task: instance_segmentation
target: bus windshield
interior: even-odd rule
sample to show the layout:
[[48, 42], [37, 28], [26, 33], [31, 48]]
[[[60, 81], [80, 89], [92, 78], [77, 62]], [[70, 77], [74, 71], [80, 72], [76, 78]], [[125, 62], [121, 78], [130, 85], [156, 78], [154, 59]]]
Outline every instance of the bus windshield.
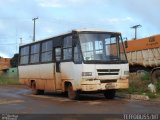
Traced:
[[81, 48], [84, 61], [88, 62], [91, 61], [99, 61], [106, 62], [121, 61], [125, 61], [127, 60], [126, 57], [124, 50], [123, 43], [122, 45], [122, 40], [120, 34], [110, 33], [80, 33], [79, 36]]

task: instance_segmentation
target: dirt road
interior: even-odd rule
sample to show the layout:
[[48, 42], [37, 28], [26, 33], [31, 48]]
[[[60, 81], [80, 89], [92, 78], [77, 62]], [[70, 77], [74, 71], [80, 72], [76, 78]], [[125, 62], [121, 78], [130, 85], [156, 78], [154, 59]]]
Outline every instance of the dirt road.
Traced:
[[142, 113], [160, 113], [160, 103], [158, 102], [144, 101], [135, 101], [127, 99], [116, 97], [115, 100], [107, 100], [101, 95], [82, 95], [80, 100], [70, 100], [66, 97], [62, 95], [58, 94], [49, 94], [41, 95], [36, 96], [31, 94], [31, 90], [28, 88], [24, 86], [0, 86], [0, 114], [30, 114], [93, 114], [91, 115], [98, 114], [119, 114]]

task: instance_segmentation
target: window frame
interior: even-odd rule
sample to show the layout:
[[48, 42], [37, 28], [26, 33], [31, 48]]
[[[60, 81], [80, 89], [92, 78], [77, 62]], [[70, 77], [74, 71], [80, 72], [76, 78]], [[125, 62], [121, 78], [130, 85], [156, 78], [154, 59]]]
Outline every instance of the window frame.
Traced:
[[[75, 63], [73, 59], [74, 55], [74, 42], [73, 33], [71, 33], [73, 32], [69, 33], [53, 37], [39, 41], [33, 42], [35, 43], [31, 43], [24, 45], [20, 46], [19, 49], [19, 53], [21, 54], [21, 51], [20, 53], [21, 48], [28, 46], [29, 47], [28, 62], [27, 64], [20, 64], [20, 62], [21, 56], [19, 56], [19, 66], [31, 65], [40, 64], [54, 63], [56, 62], [55, 53], [55, 48], [60, 47], [61, 49], [61, 58], [59, 62], [70, 62], [68, 61], [72, 62], [71, 61]], [[42, 53], [45, 53], [43, 52], [42, 51], [42, 45], [45, 41], [46, 42], [48, 41], [52, 41], [52, 60], [50, 61], [43, 62], [42, 59]], [[71, 55], [72, 55], [71, 59], [65, 60], [63, 60], [63, 53], [64, 55], [63, 50], [64, 38], [68, 36], [71, 36], [72, 38], [72, 45], [70, 47], [72, 50]], [[31, 53], [31, 46], [35, 45], [36, 44], [40, 44], [39, 52], [35, 53]], [[31, 55], [33, 55], [34, 54], [39, 54], [39, 62], [34, 62], [34, 63], [32, 62], [31, 64]], [[81, 53], [81, 49], [80, 47], [80, 51]], [[81, 63], [83, 60], [82, 58], [82, 60]]]
[[[69, 35], [65, 35], [63, 38], [63, 39], [62, 43], [63, 41], [62, 46], [62, 57], [61, 55], [62, 59], [62, 62], [69, 62], [73, 61], [74, 52], [72, 51], [74, 51], [73, 48], [74, 50], [73, 43], [73, 35], [71, 34], [67, 34]], [[65, 59], [64, 58], [64, 50], [66, 50], [67, 49], [71, 49], [71, 58]], [[64, 43], [66, 42], [64, 42], [66, 37], [71, 37], [71, 43], [72, 41], [71, 46], [66, 46], [68, 47], [65, 46], [64, 48]]]
[[[56, 62], [61, 62], [62, 60], [62, 49], [60, 45], [59, 47], [55, 47], [54, 49], [55, 61]], [[60, 55], [55, 54], [57, 53], [56, 50], [56, 49], [60, 49]], [[60, 60], [57, 60], [57, 57], [60, 57]]]
[[[30, 45], [28, 45], [20, 47], [19, 53], [20, 53], [19, 61], [19, 65], [28, 65], [30, 60]], [[27, 61], [29, 62], [25, 63], [21, 63], [21, 58], [26, 56], [27, 56], [28, 56], [28, 60]], [[22, 49], [26, 47], [28, 47], [29, 51], [28, 49], [28, 54], [26, 54], [22, 55]]]
[[[40, 61], [41, 55], [41, 42], [36, 42], [38, 43], [31, 44], [30, 47], [30, 53], [29, 57], [30, 55], [30, 59], [29, 63], [32, 64], [37, 64], [42, 62]], [[39, 51], [35, 52], [37, 53], [32, 53], [32, 46], [37, 45], [39, 44]], [[38, 55], [38, 59], [37, 57], [38, 61], [35, 62], [34, 60], [32, 63], [31, 59], [32, 61], [32, 55], [35, 56], [33, 55]]]
[[[41, 50], [40, 55], [40, 62], [43, 63], [48, 63], [53, 62], [53, 53], [54, 55], [53, 48], [53, 41], [55, 40], [49, 39], [51, 40], [42, 41], [41, 44], [41, 48], [40, 52]], [[43, 51], [43, 44], [46, 43], [47, 45], [47, 42], [51, 42], [52, 46], [51, 44], [51, 49], [49, 50]], [[42, 57], [43, 54], [48, 53], [51, 52], [51, 57], [50, 55], [51, 59], [50, 60], [46, 60], [42, 61], [43, 58]]]
[[[79, 44], [78, 43], [74, 45], [76, 46], [73, 47], [73, 62], [76, 64], [82, 64], [82, 62], [83, 58], [81, 57], [83, 57], [81, 52], [81, 48]], [[75, 59], [75, 54], [79, 55], [78, 56], [78, 60]], [[75, 48], [77, 47], [77, 51], [78, 50], [76, 54], [75, 52]]]

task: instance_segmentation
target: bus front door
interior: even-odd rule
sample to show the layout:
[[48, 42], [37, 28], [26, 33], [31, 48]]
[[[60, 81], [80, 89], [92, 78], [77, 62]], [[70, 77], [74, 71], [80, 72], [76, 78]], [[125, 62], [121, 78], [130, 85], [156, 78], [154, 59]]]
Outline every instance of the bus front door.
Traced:
[[55, 59], [56, 59], [54, 67], [55, 77], [55, 86], [56, 90], [62, 90], [62, 86], [61, 75], [61, 67], [60, 69], [61, 65], [61, 61], [60, 63], [61, 57], [61, 48], [59, 47], [57, 48], [55, 48]]

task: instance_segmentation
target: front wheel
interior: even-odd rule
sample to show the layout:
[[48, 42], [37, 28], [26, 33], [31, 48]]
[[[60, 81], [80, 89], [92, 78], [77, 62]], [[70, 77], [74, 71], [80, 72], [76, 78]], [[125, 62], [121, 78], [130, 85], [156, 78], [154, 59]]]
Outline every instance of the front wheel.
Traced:
[[80, 98], [79, 97], [79, 96], [78, 92], [73, 90], [73, 88], [71, 84], [69, 84], [68, 87], [68, 98], [72, 99], [73, 100]]
[[110, 99], [114, 99], [115, 97], [116, 90], [106, 90], [104, 93], [105, 98]]

